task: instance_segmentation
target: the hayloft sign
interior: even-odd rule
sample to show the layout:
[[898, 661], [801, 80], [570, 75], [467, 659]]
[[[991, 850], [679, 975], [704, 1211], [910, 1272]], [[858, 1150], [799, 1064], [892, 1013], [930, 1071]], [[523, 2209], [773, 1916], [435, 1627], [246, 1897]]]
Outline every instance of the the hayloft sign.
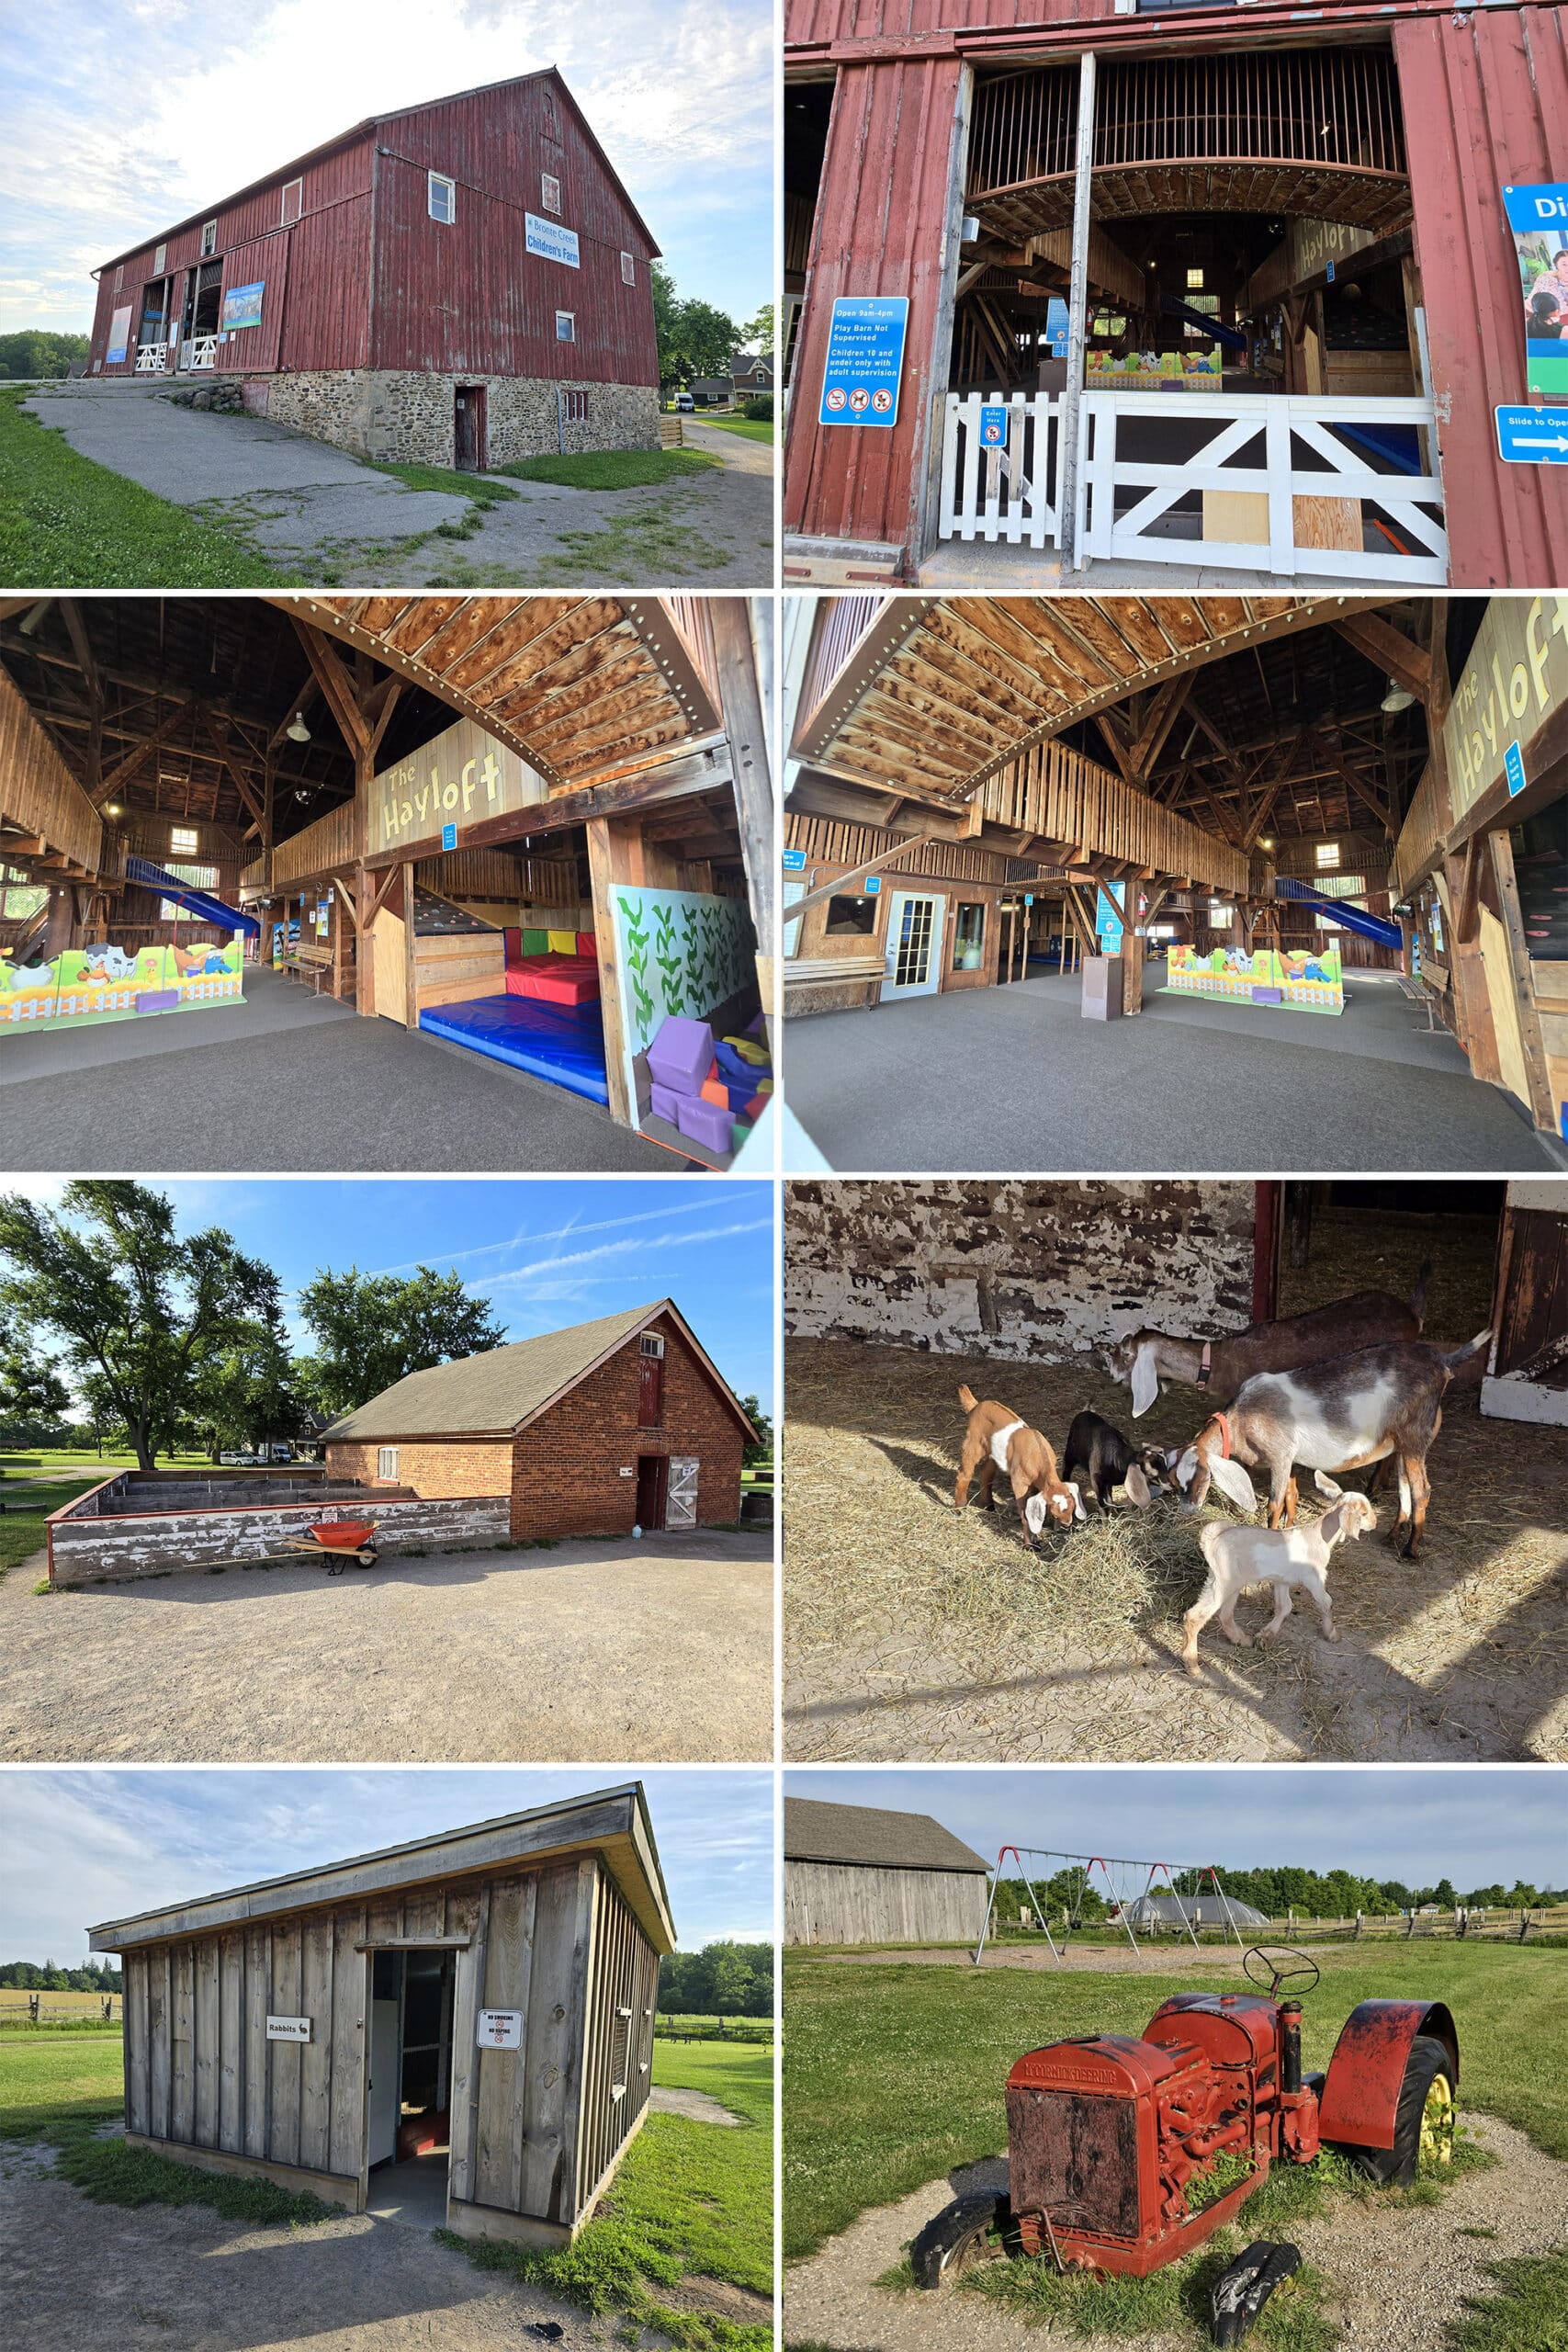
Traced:
[[462, 847], [466, 831], [522, 809], [547, 797], [542, 777], [513, 752], [484, 732], [473, 720], [462, 719], [431, 742], [375, 777], [371, 788], [370, 855], [396, 848], [410, 853]]
[[[1551, 595], [1529, 598], [1494, 597], [1454, 691], [1443, 730], [1453, 817], [1460, 818], [1508, 772], [1510, 746], [1527, 746], [1552, 713], [1568, 700], [1568, 596]], [[1510, 794], [1521, 788], [1510, 779]]]

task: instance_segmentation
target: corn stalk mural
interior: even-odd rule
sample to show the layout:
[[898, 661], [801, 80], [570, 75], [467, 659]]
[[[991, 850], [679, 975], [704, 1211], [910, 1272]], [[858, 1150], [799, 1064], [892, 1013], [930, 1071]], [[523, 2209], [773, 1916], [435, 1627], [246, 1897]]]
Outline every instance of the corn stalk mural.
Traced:
[[634, 1060], [655, 1038], [664, 1019], [671, 1014], [704, 1020], [754, 978], [754, 934], [745, 901], [691, 892], [617, 889], [614, 901], [617, 969], [629, 1091], [636, 1101]]

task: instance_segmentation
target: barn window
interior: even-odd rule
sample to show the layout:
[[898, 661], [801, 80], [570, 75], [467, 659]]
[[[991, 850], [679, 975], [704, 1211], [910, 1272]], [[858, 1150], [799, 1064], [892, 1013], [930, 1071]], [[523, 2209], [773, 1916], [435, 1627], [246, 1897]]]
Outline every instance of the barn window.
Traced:
[[383, 1480], [397, 1481], [399, 1477], [400, 1449], [395, 1446], [382, 1446], [378, 1449], [378, 1477]]
[[956, 971], [976, 971], [983, 968], [985, 947], [985, 921], [986, 908], [984, 902], [959, 902], [955, 908], [953, 967]]
[[562, 392], [563, 420], [567, 422], [587, 422], [589, 413], [587, 391], [581, 390], [569, 390]]
[[542, 209], [559, 215], [561, 209], [561, 190], [559, 178], [554, 175], [544, 172], [541, 175], [541, 198]]
[[629, 286], [636, 284], [635, 259], [633, 254], [622, 250], [620, 256], [621, 276], [624, 283]]
[[640, 1338], [639, 1351], [642, 1356], [657, 1359], [662, 1358], [665, 1352], [665, 1342], [662, 1337], [650, 1333], [643, 1333]]
[[575, 316], [573, 312], [558, 310], [556, 313], [556, 331], [557, 340], [570, 343], [575, 341]]
[[153, 277], [161, 277], [164, 273], [166, 258], [166, 243], [160, 243], [155, 248], [153, 259]]
[[198, 834], [197, 830], [175, 827], [171, 830], [169, 847], [171, 855], [194, 855], [198, 850]]
[[200, 240], [200, 255], [203, 259], [216, 254], [218, 237], [218, 221], [214, 219], [203, 224]]
[[427, 204], [430, 217], [439, 222], [450, 225], [456, 219], [456, 181], [448, 176], [432, 171], [427, 174]]
[[1316, 867], [1320, 870], [1337, 869], [1340, 860], [1340, 844], [1336, 842], [1319, 842], [1315, 848]]
[[280, 225], [289, 225], [299, 219], [302, 211], [302, 178], [297, 178], [284, 186], [281, 195]]
[[854, 935], [870, 936], [875, 933], [879, 899], [874, 895], [849, 893], [833, 896], [828, 902], [825, 924], [825, 936]]
[[121, 290], [123, 285], [124, 265], [117, 266], [112, 290], [118, 291]]

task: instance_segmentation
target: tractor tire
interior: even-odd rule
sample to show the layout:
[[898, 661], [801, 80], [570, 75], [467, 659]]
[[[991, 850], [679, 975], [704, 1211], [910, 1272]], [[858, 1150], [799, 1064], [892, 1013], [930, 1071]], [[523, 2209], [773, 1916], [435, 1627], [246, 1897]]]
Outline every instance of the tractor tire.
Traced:
[[919, 2233], [910, 2246], [910, 2263], [918, 2286], [930, 2291], [946, 2287], [988, 2253], [989, 2233], [1007, 2220], [1009, 2209], [1006, 2196], [988, 2194], [959, 2198], [942, 2210]]
[[1428, 2106], [1439, 2079], [1446, 2089], [1446, 2103], [1438, 2093], [1451, 2124], [1453, 2065], [1449, 2052], [1442, 2043], [1430, 2036], [1417, 2035], [1411, 2044], [1396, 2108], [1393, 2147], [1385, 2149], [1342, 2145], [1339, 2152], [1380, 2186], [1409, 2188], [1416, 2179]]

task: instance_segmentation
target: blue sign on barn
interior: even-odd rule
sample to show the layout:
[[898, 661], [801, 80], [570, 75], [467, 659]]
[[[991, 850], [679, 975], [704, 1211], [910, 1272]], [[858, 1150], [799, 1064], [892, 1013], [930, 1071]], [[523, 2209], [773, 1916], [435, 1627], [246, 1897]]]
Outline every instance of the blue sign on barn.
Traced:
[[1003, 405], [982, 405], [980, 412], [980, 442], [983, 448], [1000, 448], [1006, 444], [1008, 409]]
[[444, 823], [442, 830], [442, 852], [455, 851], [457, 847], [457, 827], [455, 822]]
[[804, 851], [787, 848], [783, 851], [783, 865], [785, 872], [794, 872], [803, 870], [806, 862]]
[[891, 428], [897, 422], [899, 388], [908, 322], [908, 299], [860, 296], [834, 299], [819, 409], [819, 423]]

